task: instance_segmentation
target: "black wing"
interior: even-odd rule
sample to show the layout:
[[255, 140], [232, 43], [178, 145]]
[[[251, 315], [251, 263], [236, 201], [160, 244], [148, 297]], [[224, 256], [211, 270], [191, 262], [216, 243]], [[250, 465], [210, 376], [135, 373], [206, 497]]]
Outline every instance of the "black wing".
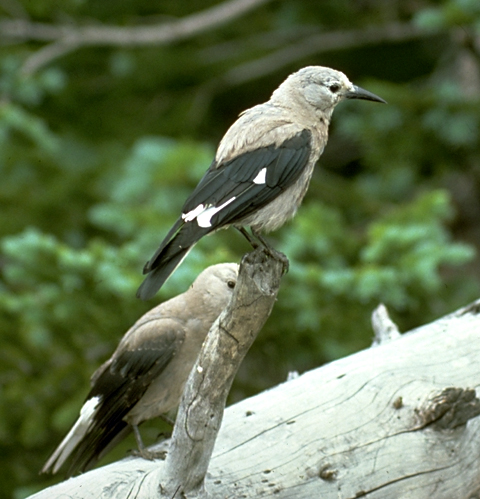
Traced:
[[86, 401], [98, 396], [102, 400], [93, 417], [92, 423], [87, 433], [74, 451], [69, 473], [69, 477], [77, 471], [83, 471], [93, 465], [115, 439], [115, 444], [119, 442], [116, 438], [120, 433], [123, 439], [131, 429], [123, 419], [134, 406], [142, 397], [153, 380], [158, 377], [168, 364], [177, 350], [179, 337], [178, 331], [171, 330], [158, 337], [154, 337], [142, 343], [140, 349], [123, 352], [105, 369], [95, 381]]
[[[311, 131], [303, 130], [278, 146], [272, 145], [253, 150], [242, 154], [222, 164], [213, 163], [196, 188], [187, 200], [182, 210], [184, 214], [189, 213], [202, 204], [206, 206], [220, 206], [235, 196], [234, 200], [212, 217], [211, 222], [212, 230], [238, 221], [270, 203], [297, 180], [307, 165], [311, 152]], [[258, 184], [253, 181], [264, 167], [266, 171], [266, 182]]]
[[[224, 226], [236, 223], [270, 203], [297, 180], [308, 164], [311, 153], [311, 131], [303, 130], [278, 146], [272, 145], [246, 152], [224, 163], [213, 163], [185, 203], [182, 210], [183, 216], [178, 219], [150, 260], [145, 264], [144, 273], [148, 275], [137, 292], [137, 296], [145, 300], [152, 297], [173, 272], [196, 242], [209, 233]], [[198, 219], [194, 216], [189, 220], [188, 214], [199, 208], [218, 207], [229, 202], [211, 217], [208, 224], [199, 225]], [[263, 169], [265, 169], [265, 182], [255, 183], [254, 181]]]

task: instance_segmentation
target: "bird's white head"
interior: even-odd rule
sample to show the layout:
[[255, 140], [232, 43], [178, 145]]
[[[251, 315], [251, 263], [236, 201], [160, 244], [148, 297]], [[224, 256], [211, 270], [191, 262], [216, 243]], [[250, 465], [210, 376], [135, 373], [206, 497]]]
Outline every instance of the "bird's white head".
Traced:
[[370, 92], [352, 84], [344, 73], [330, 68], [319, 66], [308, 66], [290, 75], [272, 95], [272, 100], [278, 104], [282, 102], [294, 102], [297, 106], [311, 108], [316, 112], [320, 112], [328, 117], [331, 115], [336, 104], [345, 99], [361, 99], [379, 102], [386, 103], [383, 99]]

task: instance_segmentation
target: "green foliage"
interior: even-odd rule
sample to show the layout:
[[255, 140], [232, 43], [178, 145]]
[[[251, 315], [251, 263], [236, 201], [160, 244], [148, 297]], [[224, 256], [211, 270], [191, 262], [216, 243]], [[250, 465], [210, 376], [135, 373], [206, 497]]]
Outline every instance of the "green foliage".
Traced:
[[480, 16], [480, 6], [478, 2], [474, 0], [451, 0], [440, 2], [438, 5], [426, 8], [418, 12], [414, 19], [419, 26], [427, 28], [440, 28], [461, 26], [469, 25], [473, 25], [476, 29], [480, 28], [479, 18]]
[[22, 57], [18, 56], [8, 55], [0, 60], [0, 95], [27, 106], [34, 106], [39, 104], [49, 95], [55, 95], [66, 86], [66, 77], [64, 72], [57, 68], [48, 68], [34, 75], [28, 76], [24, 75], [21, 71]]
[[[328, 360], [358, 350], [368, 342], [369, 316], [365, 311], [372, 310], [381, 302], [404, 316], [416, 317], [417, 323], [432, 316], [444, 292], [445, 280], [442, 273], [442, 268], [466, 264], [476, 255], [473, 248], [465, 244], [452, 242], [445, 224], [452, 216], [451, 202], [446, 191], [432, 191], [421, 196], [411, 203], [395, 207], [369, 223], [363, 230], [347, 225], [337, 210], [313, 202], [302, 208], [294, 223], [285, 234], [282, 249], [291, 259], [291, 270], [285, 279], [286, 283], [282, 289], [276, 313], [285, 313], [283, 324], [290, 324], [280, 341], [281, 345], [295, 343], [299, 352], [285, 350], [291, 363], [292, 356], [299, 355], [305, 361], [308, 357], [307, 352], [301, 350], [302, 341], [307, 349], [315, 342], [315, 355]], [[453, 288], [448, 291], [452, 299], [456, 293]], [[276, 331], [273, 341], [279, 341]], [[284, 355], [279, 347], [280, 358]], [[353, 317], [356, 321], [353, 328]]]
[[[182, 201], [188, 194], [189, 190], [208, 167], [213, 155], [212, 148], [185, 141], [180, 143], [165, 138], [143, 137], [136, 142], [124, 163], [121, 175], [111, 181], [111, 195], [108, 202], [96, 205], [89, 211], [91, 220], [99, 226], [112, 231], [123, 237], [137, 237], [139, 223], [155, 225], [160, 213], [170, 218], [163, 220], [165, 226], [174, 222], [181, 208]], [[152, 243], [158, 243], [158, 237], [155, 233]], [[148, 198], [148, 204], [144, 201]]]
[[[389, 106], [357, 102], [342, 103], [335, 112], [329, 142], [306, 199], [293, 222], [268, 237], [291, 260], [290, 271], [284, 278], [276, 307], [239, 373], [231, 394], [232, 402], [284, 380], [288, 370], [303, 371], [368, 346], [371, 340], [370, 313], [381, 302], [386, 304], [403, 331], [415, 327], [478, 297], [478, 204], [480, 185], [480, 95], [465, 89], [465, 75], [458, 77], [456, 56], [470, 50], [467, 45], [454, 45], [457, 38], [445, 30], [445, 56], [438, 57], [440, 37], [428, 31], [456, 29], [459, 24], [475, 34], [480, 22], [477, 0], [426, 1], [422, 8], [391, 3], [311, 2], [273, 2], [237, 21], [173, 46], [134, 48], [85, 48], [69, 54], [30, 76], [21, 67], [40, 46], [24, 43], [0, 47], [0, 466], [4, 471], [0, 496], [22, 498], [51, 481], [37, 477], [37, 471], [71, 425], [88, 390], [88, 377], [112, 352], [123, 333], [152, 305], [135, 300], [135, 292], [142, 279], [141, 269], [177, 217], [186, 197], [212, 161], [215, 144], [240, 111], [265, 99], [289, 71], [308, 64], [326, 64], [342, 69], [357, 83], [387, 99]], [[366, 28], [409, 20], [428, 33], [423, 40], [388, 46], [380, 40], [366, 50], [350, 47], [307, 57], [299, 53], [298, 60], [275, 71], [265, 64], [266, 76], [239, 86], [227, 77], [244, 63], [296, 44], [310, 33]], [[112, 10], [110, 3], [71, 0], [63, 4], [61, 14], [55, 1], [25, 2], [27, 16], [46, 23], [58, 22], [64, 15], [78, 24], [101, 22], [134, 26], [140, 17], [161, 14], [168, 19], [208, 7], [202, 2], [165, 1], [158, 4], [132, 0]], [[158, 301], [182, 292], [205, 266], [222, 261], [238, 261], [250, 246], [232, 229], [202, 239], [159, 294]], [[361, 74], [377, 78], [361, 81]]]

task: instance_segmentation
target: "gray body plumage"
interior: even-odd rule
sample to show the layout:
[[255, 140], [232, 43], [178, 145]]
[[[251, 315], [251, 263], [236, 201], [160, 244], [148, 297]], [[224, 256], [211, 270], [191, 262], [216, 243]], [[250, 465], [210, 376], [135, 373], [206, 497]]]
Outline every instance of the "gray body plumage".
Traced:
[[233, 225], [237, 227], [249, 226], [256, 232], [268, 232], [277, 229], [294, 216], [307, 191], [314, 167], [323, 151], [328, 139], [328, 128], [334, 108], [342, 100], [352, 98], [383, 102], [381, 98], [352, 84], [344, 74], [329, 68], [317, 66], [310, 66], [290, 75], [273, 93], [269, 101], [243, 112], [235, 123], [228, 130], [218, 146], [214, 161], [184, 205], [181, 216], [167, 235], [154, 255], [145, 266], [144, 273], [148, 274], [136, 295], [143, 299], [147, 299], [154, 295], [199, 239], [210, 232]]
[[[256, 106], [244, 112], [230, 128], [220, 143], [215, 160], [219, 163], [224, 162], [239, 151], [243, 153], [274, 144], [278, 148], [286, 140], [306, 130], [311, 132], [311, 145], [308, 160], [302, 173], [296, 182], [269, 203], [246, 217], [237, 221], [232, 225], [239, 226], [249, 226], [257, 232], [270, 232], [280, 228], [283, 224], [294, 216], [306, 193], [315, 165], [323, 150], [327, 141], [327, 127], [323, 125], [319, 126], [319, 119], [312, 112], [312, 116], [302, 115], [297, 116], [298, 112], [282, 105], [286, 94], [280, 93], [281, 99]], [[251, 130], [255, 128], [258, 140], [251, 143]]]
[[140, 423], [167, 413], [178, 406], [187, 379], [211, 325], [228, 303], [236, 283], [238, 264], [220, 264], [209, 267], [201, 273], [187, 291], [157, 306], [140, 318], [123, 337], [113, 355], [91, 377], [92, 388], [83, 406], [78, 420], [44, 466], [42, 472], [57, 472], [70, 457], [71, 463], [69, 475], [89, 468]]

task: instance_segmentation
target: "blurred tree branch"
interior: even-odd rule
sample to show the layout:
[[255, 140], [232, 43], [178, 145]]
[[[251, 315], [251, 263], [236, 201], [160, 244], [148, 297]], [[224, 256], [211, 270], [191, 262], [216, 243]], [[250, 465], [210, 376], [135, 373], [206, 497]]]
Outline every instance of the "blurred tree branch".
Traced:
[[[344, 50], [382, 43], [406, 41], [438, 35], [438, 30], [428, 30], [411, 23], [401, 23], [397, 22], [379, 26], [370, 26], [362, 29], [340, 30], [319, 33], [308, 30], [305, 35], [305, 25], [302, 31], [288, 34], [275, 32], [260, 35], [256, 34], [245, 44], [266, 46], [277, 49], [261, 57], [236, 65], [226, 72], [205, 82], [197, 91], [189, 112], [188, 118], [191, 123], [201, 122], [214, 94], [219, 88], [234, 87], [269, 75], [304, 58], [335, 50]], [[238, 56], [239, 47], [224, 43], [200, 51], [197, 59], [207, 65], [218, 61], [219, 56], [232, 59], [236, 50]], [[297, 36], [296, 40], [291, 40], [293, 36]], [[302, 38], [298, 36], [301, 32]], [[281, 44], [281, 48], [276, 48]]]
[[115, 26], [86, 26], [52, 25], [34, 22], [24, 19], [4, 20], [0, 22], [0, 40], [16, 41], [21, 42], [28, 41], [38, 41], [53, 42], [30, 56], [25, 62], [23, 69], [25, 73], [32, 73], [64, 54], [82, 47], [103, 45], [118, 46], [160, 45], [186, 39], [212, 28], [226, 23], [271, 0], [229, 0], [199, 12], [172, 22], [148, 26], [123, 27]]
[[343, 50], [386, 42], [405, 41], [435, 35], [436, 31], [426, 30], [411, 23], [392, 23], [386, 25], [348, 30], [339, 30], [316, 34], [312, 36], [308, 36], [296, 43], [289, 45], [263, 57], [245, 63], [233, 68], [223, 76], [224, 82], [230, 85], [238, 85], [274, 72], [281, 68], [301, 59], [309, 56], [334, 50]]
[[[85, 26], [53, 25], [32, 22], [25, 19], [6, 20], [0, 21], [0, 41], [9, 42], [41, 41], [52, 42], [34, 53], [24, 62], [23, 71], [28, 74], [34, 73], [54, 60], [69, 52], [88, 46], [116, 46], [163, 45], [189, 38], [207, 30], [226, 23], [271, 0], [230, 0], [223, 3], [176, 21], [148, 26], [123, 27], [115, 26]], [[307, 36], [294, 43], [288, 36], [284, 46], [272, 53], [234, 67], [221, 77], [219, 83], [235, 86], [272, 73], [302, 58], [334, 50], [342, 50], [386, 42], [397, 42], [436, 35], [437, 31], [427, 30], [410, 23], [391, 23], [386, 25], [370, 27], [363, 29], [341, 30], [312, 34], [310, 30]]]

